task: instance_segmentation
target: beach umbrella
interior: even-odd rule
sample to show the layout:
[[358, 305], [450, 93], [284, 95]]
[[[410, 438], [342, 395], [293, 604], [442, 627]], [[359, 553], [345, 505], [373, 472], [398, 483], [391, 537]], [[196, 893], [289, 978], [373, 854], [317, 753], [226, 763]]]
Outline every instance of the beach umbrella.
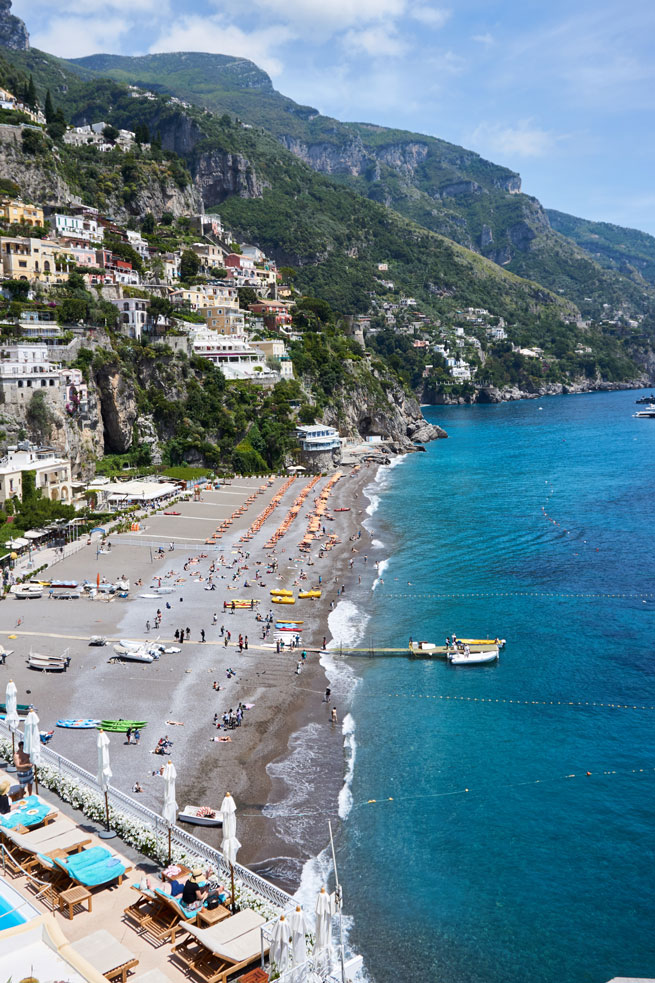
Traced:
[[306, 968], [307, 957], [306, 936], [308, 929], [304, 913], [298, 904], [290, 919], [291, 940], [293, 963], [294, 967], [305, 967], [294, 974], [294, 983], [301, 983], [307, 977]]
[[169, 864], [171, 859], [171, 828], [176, 822], [178, 806], [176, 800], [176, 770], [174, 764], [169, 760], [163, 770], [164, 790], [164, 802], [162, 813], [164, 819], [168, 825], [168, 858]]
[[234, 865], [236, 861], [236, 857], [241, 845], [236, 836], [236, 806], [233, 798], [228, 791], [225, 796], [221, 805], [223, 839], [221, 843], [221, 851], [225, 860], [229, 863], [230, 867], [232, 896], [232, 909], [235, 910]]
[[40, 764], [41, 746], [39, 724], [39, 718], [33, 708], [31, 708], [25, 720], [23, 737], [24, 751], [29, 757], [34, 769], [35, 786], [38, 794], [37, 766]]
[[332, 914], [332, 906], [330, 897], [325, 888], [326, 887], [322, 887], [318, 895], [315, 908], [316, 918], [316, 928], [314, 950], [317, 961], [329, 963], [329, 948], [331, 944]]
[[12, 760], [7, 770], [12, 771], [16, 770], [13, 762], [15, 751], [15, 732], [19, 725], [19, 719], [17, 711], [17, 688], [11, 679], [6, 686], [6, 696], [5, 700], [6, 710], [6, 725], [11, 729], [12, 743]]
[[110, 829], [109, 815], [108, 796], [109, 783], [112, 777], [112, 772], [110, 764], [109, 749], [109, 737], [101, 728], [98, 733], [97, 742], [98, 767], [96, 779], [101, 790], [104, 794], [105, 804], [105, 810], [106, 830], [100, 831], [99, 836], [104, 839], [112, 838], [117, 834]]
[[277, 972], [280, 976], [288, 969], [290, 953], [289, 946], [290, 927], [283, 914], [274, 926], [270, 949], [270, 962], [274, 965]]

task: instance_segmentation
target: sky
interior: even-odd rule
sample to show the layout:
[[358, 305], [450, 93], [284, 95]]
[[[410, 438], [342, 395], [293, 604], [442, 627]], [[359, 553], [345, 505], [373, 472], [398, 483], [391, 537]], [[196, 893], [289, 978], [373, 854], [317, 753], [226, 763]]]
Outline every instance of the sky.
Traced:
[[189, 50], [248, 57], [269, 73], [276, 88], [287, 96], [343, 120], [365, 121], [433, 135], [471, 149], [522, 174], [523, 190], [547, 206], [587, 218], [630, 226], [655, 234], [655, 3], [648, 0], [457, 0], [431, 3], [425, 0], [230, 0], [79, 0], [14, 0], [13, 12], [25, 20], [34, 46], [66, 58], [101, 52], [123, 54]]

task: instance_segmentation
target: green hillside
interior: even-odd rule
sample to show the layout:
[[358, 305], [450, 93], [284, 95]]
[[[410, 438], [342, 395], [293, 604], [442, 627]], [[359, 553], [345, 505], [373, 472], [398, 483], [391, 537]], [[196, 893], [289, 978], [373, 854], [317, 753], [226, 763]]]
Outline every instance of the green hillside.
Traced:
[[598, 263], [607, 268], [617, 270], [631, 277], [641, 277], [650, 284], [655, 285], [655, 237], [641, 231], [603, 222], [596, 222], [579, 218], [557, 211], [548, 209], [547, 214], [553, 229], [571, 239], [594, 258]]
[[174, 95], [219, 113], [230, 113], [251, 125], [261, 127], [316, 170], [363, 195], [390, 207], [421, 225], [487, 257], [503, 268], [538, 281], [574, 302], [586, 316], [598, 317], [606, 304], [642, 314], [655, 304], [653, 280], [636, 264], [598, 253], [595, 240], [567, 232], [555, 222], [552, 230], [546, 213], [537, 200], [520, 193], [520, 176], [514, 172], [484, 159], [474, 152], [430, 136], [363, 123], [345, 123], [320, 115], [315, 108], [299, 105], [275, 91], [268, 76], [248, 60], [200, 53], [172, 53], [133, 57], [95, 55], [70, 62], [76, 71], [100, 73]]

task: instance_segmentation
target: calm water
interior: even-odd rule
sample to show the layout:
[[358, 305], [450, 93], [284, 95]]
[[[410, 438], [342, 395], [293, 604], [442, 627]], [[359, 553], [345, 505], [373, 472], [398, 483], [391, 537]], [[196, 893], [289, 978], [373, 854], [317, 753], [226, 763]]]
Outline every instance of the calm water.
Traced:
[[[357, 749], [352, 789], [354, 805], [340, 831], [339, 856], [349, 912], [356, 915], [350, 944], [361, 953], [375, 982], [419, 979], [449, 983], [608, 981], [613, 976], [655, 976], [654, 890], [655, 710], [570, 706], [569, 702], [655, 706], [655, 578], [654, 563], [655, 421], [634, 420], [636, 392], [559, 398], [497, 406], [433, 408], [425, 414], [451, 435], [395, 467], [371, 524], [391, 560], [374, 595], [366, 639], [374, 645], [406, 645], [409, 636], [442, 643], [445, 634], [509, 639], [499, 664], [471, 669], [391, 657], [365, 663], [352, 708]], [[610, 596], [625, 593], [652, 595], [641, 599]]]

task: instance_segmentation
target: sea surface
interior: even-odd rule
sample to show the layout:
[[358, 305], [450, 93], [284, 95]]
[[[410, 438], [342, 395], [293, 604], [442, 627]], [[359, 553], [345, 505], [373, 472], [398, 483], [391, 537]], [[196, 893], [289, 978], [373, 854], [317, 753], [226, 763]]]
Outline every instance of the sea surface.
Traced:
[[379, 656], [350, 662], [358, 677], [344, 731], [348, 775], [339, 804], [337, 859], [349, 915], [349, 947], [363, 954], [368, 976], [378, 983], [416, 979], [447, 983], [603, 983], [615, 976], [655, 978], [655, 420], [634, 420], [636, 392], [557, 397], [491, 406], [427, 408], [426, 418], [445, 427], [450, 436], [384, 470], [371, 488], [368, 525], [376, 540], [368, 563], [379, 562], [376, 589], [342, 604], [330, 627], [345, 645], [356, 640], [370, 649], [407, 645], [409, 637], [442, 643], [446, 635], [507, 638], [507, 645], [496, 665], [462, 668], [435, 661]]

